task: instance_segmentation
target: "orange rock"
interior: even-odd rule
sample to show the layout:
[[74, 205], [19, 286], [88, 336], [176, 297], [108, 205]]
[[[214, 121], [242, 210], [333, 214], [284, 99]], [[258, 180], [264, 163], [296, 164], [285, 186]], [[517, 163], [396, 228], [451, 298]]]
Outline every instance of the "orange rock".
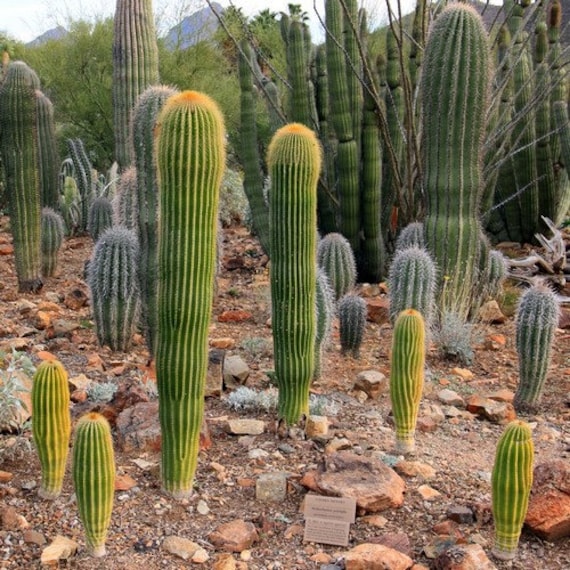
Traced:
[[389, 323], [389, 300], [385, 297], [381, 297], [377, 298], [366, 298], [367, 312], [367, 320], [377, 324]]
[[40, 360], [51, 361], [57, 360], [57, 358], [55, 355], [48, 351], [38, 351], [37, 356]]
[[236, 309], [238, 310], [227, 310], [222, 312], [218, 317], [218, 322], [233, 322], [237, 323], [246, 321], [252, 319], [252, 314], [244, 310]]
[[12, 244], [1, 244], [0, 247], [0, 256], [5, 256], [13, 254], [14, 250], [14, 248]]
[[121, 475], [117, 475], [115, 479], [115, 491], [127, 491], [133, 488], [137, 483], [131, 476], [127, 474], [123, 474]]

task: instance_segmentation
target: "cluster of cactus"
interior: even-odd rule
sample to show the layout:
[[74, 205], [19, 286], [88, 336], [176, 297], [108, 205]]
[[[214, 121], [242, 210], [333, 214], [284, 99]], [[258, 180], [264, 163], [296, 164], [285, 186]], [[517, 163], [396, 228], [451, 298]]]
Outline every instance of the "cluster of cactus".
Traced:
[[91, 203], [88, 212], [87, 231], [95, 243], [105, 231], [113, 226], [113, 203], [105, 196], [97, 196]]
[[87, 281], [90, 289], [93, 314], [98, 341], [101, 346], [107, 345], [114, 351], [127, 351], [131, 345], [133, 335], [137, 325], [140, 307], [140, 296], [138, 280], [138, 264], [139, 250], [136, 236], [132, 231], [120, 226], [115, 226], [104, 231], [97, 241], [89, 263]]
[[390, 375], [390, 396], [392, 411], [396, 432], [396, 450], [402, 454], [413, 453], [415, 449], [415, 431], [424, 381], [425, 353], [425, 324], [422, 315], [414, 309], [406, 309], [400, 313], [395, 322], [393, 333]]
[[49, 207], [43, 207], [41, 215], [41, 232], [42, 274], [45, 278], [53, 276], [57, 268], [58, 256], [65, 234], [65, 223], [63, 217], [57, 212]]
[[335, 296], [335, 300], [337, 301], [354, 287], [356, 283], [357, 273], [355, 257], [351, 245], [341, 233], [333, 232], [326, 235], [318, 242], [317, 251], [317, 260], [318, 266], [322, 268], [328, 277]]
[[278, 130], [271, 141], [267, 158], [271, 180], [270, 216], [272, 326], [273, 331], [275, 370], [279, 392], [278, 415], [288, 425], [296, 424], [303, 416], [308, 415], [309, 389], [314, 370], [315, 338], [316, 334], [315, 295], [317, 279], [316, 246], [317, 186], [321, 165], [321, 150], [314, 132], [299, 123], [290, 123]]
[[366, 322], [367, 308], [365, 300], [357, 294], [353, 293], [346, 293], [340, 300], [338, 304], [338, 310], [339, 326], [341, 349], [341, 354], [351, 354], [355, 359], [359, 358], [360, 350], [363, 341]]
[[559, 313], [559, 304], [555, 294], [551, 289], [544, 285], [534, 285], [525, 291], [520, 299], [516, 314], [515, 324], [516, 328], [516, 344], [519, 366], [519, 381], [514, 400], [515, 409], [519, 412], [535, 410], [541, 399], [551, 358], [551, 351], [555, 329], [558, 325]]
[[199, 439], [204, 407], [204, 392], [208, 359], [208, 334], [213, 298], [213, 289], [216, 264], [216, 235], [218, 228], [218, 213], [219, 193], [225, 166], [225, 133], [222, 115], [214, 101], [204, 94], [191, 90], [170, 96], [159, 115], [156, 142], [156, 159], [158, 180], [160, 221], [158, 237], [158, 272], [156, 350], [156, 370], [159, 398], [159, 413], [162, 435], [162, 487], [176, 499], [191, 495], [199, 447]]
[[534, 448], [530, 426], [523, 421], [515, 420], [508, 424], [497, 444], [494, 464], [491, 481], [492, 489], [492, 509], [495, 529], [493, 555], [500, 560], [511, 560], [515, 557], [524, 520], [526, 515], [533, 478], [533, 470]]

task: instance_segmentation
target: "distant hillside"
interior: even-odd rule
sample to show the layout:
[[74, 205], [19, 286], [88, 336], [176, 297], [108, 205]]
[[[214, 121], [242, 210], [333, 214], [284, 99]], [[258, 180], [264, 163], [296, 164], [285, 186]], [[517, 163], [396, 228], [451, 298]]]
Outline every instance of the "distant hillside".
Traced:
[[58, 26], [45, 32], [33, 40], [26, 44], [27, 47], [36, 47], [44, 44], [49, 41], [53, 40], [57, 40], [61, 39], [66, 36], [68, 32], [63, 26]]
[[185, 18], [177, 25], [170, 29], [164, 40], [165, 44], [168, 49], [185, 49], [203, 40], [211, 37], [218, 27], [219, 23], [213, 10], [220, 14], [224, 13], [221, 4], [213, 2], [212, 5], [213, 11], [209, 6], [202, 9]]

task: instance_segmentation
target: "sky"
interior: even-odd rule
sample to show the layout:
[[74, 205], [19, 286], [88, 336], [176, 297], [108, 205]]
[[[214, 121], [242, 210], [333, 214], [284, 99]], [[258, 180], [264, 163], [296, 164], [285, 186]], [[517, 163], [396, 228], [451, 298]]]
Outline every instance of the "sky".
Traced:
[[[95, 20], [99, 17], [113, 16], [117, 0], [0, 0], [0, 31], [20, 41], [27, 42], [59, 24], [65, 27], [67, 22], [80, 19]], [[231, 0], [233, 5], [241, 8], [248, 17], [254, 15], [267, 6], [274, 12], [286, 11], [289, 3], [300, 4], [309, 16], [313, 37], [320, 32], [319, 20], [315, 12], [315, 5], [324, 20], [324, 0]], [[167, 30], [183, 18], [206, 5], [205, 0], [153, 0], [153, 6], [158, 22], [159, 29]], [[364, 5], [377, 6], [370, 15], [372, 22], [385, 18], [384, 0], [364, 0]], [[415, 0], [401, 0], [403, 9], [409, 12], [415, 4]], [[229, 5], [230, 0], [215, 0], [225, 7]], [[391, 0], [394, 7], [397, 0]]]

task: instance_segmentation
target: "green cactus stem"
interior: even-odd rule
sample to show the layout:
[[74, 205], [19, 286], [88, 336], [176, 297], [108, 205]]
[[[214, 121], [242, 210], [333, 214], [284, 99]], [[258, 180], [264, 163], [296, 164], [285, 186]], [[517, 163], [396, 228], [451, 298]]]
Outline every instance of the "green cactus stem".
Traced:
[[106, 553], [105, 544], [111, 520], [113, 506], [115, 475], [115, 466], [113, 446], [110, 427], [108, 421], [101, 415], [95, 412], [90, 412], [79, 419], [76, 427], [73, 451], [73, 465], [72, 472], [79, 513], [85, 532], [87, 543], [94, 557], [103, 557]]
[[277, 131], [270, 144], [267, 158], [271, 180], [270, 221], [271, 239], [271, 274], [272, 320], [276, 376], [279, 390], [278, 413], [287, 425], [295, 424], [304, 416], [308, 416], [309, 386], [313, 373], [316, 329], [315, 316], [315, 293], [317, 277], [316, 246], [317, 185], [321, 166], [321, 150], [314, 132], [299, 123], [290, 123]]
[[89, 209], [87, 227], [87, 231], [95, 243], [105, 230], [109, 229], [113, 224], [113, 204], [106, 196], [99, 196], [93, 200]]
[[519, 382], [514, 399], [514, 405], [517, 412], [534, 411], [540, 402], [546, 379], [551, 358], [551, 351], [555, 330], [558, 325], [559, 313], [559, 304], [553, 291], [545, 285], [535, 285], [525, 291], [520, 299], [515, 319], [516, 335], [516, 343], [519, 365]]
[[515, 558], [523, 523], [526, 515], [533, 476], [533, 465], [534, 449], [531, 430], [528, 424], [519, 420], [515, 420], [507, 425], [497, 445], [494, 465], [491, 478], [492, 492], [492, 509], [495, 529], [493, 555], [500, 560], [511, 560]]
[[41, 203], [42, 207], [49, 207], [53, 209], [57, 209], [59, 196], [58, 179], [58, 170], [60, 162], [56, 137], [53, 105], [48, 97], [40, 91], [36, 91], [37, 123], [38, 145], [38, 157]]
[[41, 231], [42, 273], [43, 277], [49, 277], [53, 276], [57, 268], [58, 254], [63, 242], [65, 231], [65, 223], [63, 217], [53, 209], [48, 207], [42, 208]]
[[396, 448], [399, 453], [413, 453], [415, 449], [415, 430], [424, 381], [425, 351], [425, 326], [423, 317], [419, 312], [413, 309], [406, 309], [400, 313], [394, 326], [390, 378], [390, 395], [392, 410], [396, 431]]
[[366, 322], [367, 308], [365, 300], [357, 294], [352, 293], [348, 293], [340, 299], [338, 307], [339, 326], [341, 349], [343, 355], [350, 354], [357, 360], [360, 354], [360, 348], [363, 341]]
[[188, 497], [191, 493], [197, 462], [204, 405], [204, 392], [208, 360], [208, 333], [212, 308], [216, 259], [219, 196], [225, 165], [225, 133], [222, 115], [214, 101], [206, 95], [193, 91], [186, 91], [168, 98], [159, 116], [155, 146], [159, 189], [158, 273], [156, 351], [156, 369], [159, 397], [159, 412], [162, 435], [162, 484], [165, 491], [176, 498]]
[[402, 229], [397, 238], [395, 248], [396, 251], [405, 249], [413, 246], [421, 248], [425, 248], [424, 228], [422, 222], [411, 222]]
[[54, 499], [60, 495], [63, 483], [68, 453], [71, 430], [71, 422], [69, 405], [70, 401], [67, 372], [59, 360], [43, 361], [38, 367], [34, 375], [31, 395], [32, 411], [32, 432], [34, 443], [38, 453], [41, 466], [42, 478], [38, 494], [44, 499]]
[[86, 151], [83, 141], [80, 139], [68, 139], [67, 141], [71, 160], [73, 164], [73, 175], [75, 179], [80, 196], [80, 212], [78, 228], [81, 231], [86, 231], [89, 217], [89, 211], [93, 198], [92, 166]]
[[139, 210], [137, 202], [138, 194], [138, 180], [136, 167], [130, 166], [124, 170], [119, 179], [117, 185], [117, 190], [112, 200], [113, 212], [113, 225], [120, 225], [134, 231], [138, 236], [141, 232], [138, 232], [138, 224]]
[[317, 273], [316, 300], [316, 325], [315, 348], [315, 361], [313, 377], [315, 379], [320, 378], [321, 372], [321, 363], [323, 350], [330, 336], [332, 325], [332, 321], [335, 311], [335, 297], [327, 275], [322, 268], [318, 268]]
[[350, 244], [346, 238], [341, 234], [336, 232], [332, 232], [323, 237], [319, 242], [317, 248], [317, 260], [319, 267], [322, 267], [328, 277], [334, 292], [336, 302], [355, 286], [357, 273], [354, 254]]

